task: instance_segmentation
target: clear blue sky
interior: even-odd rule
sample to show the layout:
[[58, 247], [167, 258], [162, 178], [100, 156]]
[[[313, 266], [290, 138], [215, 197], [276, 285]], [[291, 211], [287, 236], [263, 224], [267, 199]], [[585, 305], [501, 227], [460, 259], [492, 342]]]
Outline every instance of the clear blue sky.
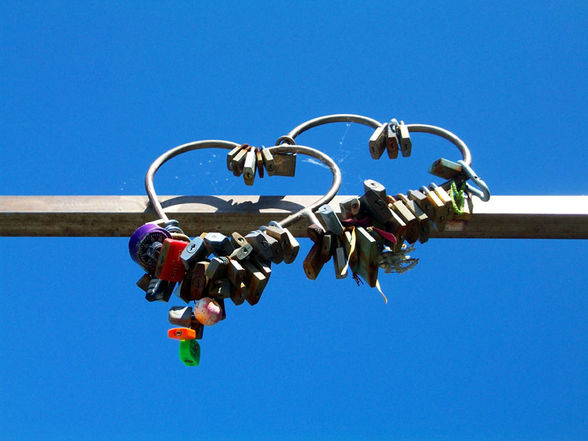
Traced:
[[[314, 283], [305, 278], [300, 264], [310, 245], [303, 239], [300, 259], [292, 265], [278, 265], [258, 306], [229, 307], [227, 320], [206, 332], [201, 367], [187, 369], [177, 358], [177, 342], [167, 339], [167, 304], [148, 304], [134, 284], [142, 270], [128, 258], [126, 238], [0, 238], [0, 315], [0, 440], [258, 439], [367, 440], [588, 440], [586, 241], [543, 240], [433, 240], [417, 249], [420, 264], [408, 274], [380, 276], [389, 304], [367, 286], [357, 288], [350, 278], [336, 282], [329, 265]], [[6, 195], [143, 195], [143, 176], [150, 162], [166, 149], [192, 140], [216, 138], [267, 146], [303, 120], [329, 113], [360, 113], [382, 121], [392, 118], [444, 126], [461, 136], [471, 147], [474, 167], [497, 195], [587, 194], [588, 7], [586, 2], [342, 2], [237, 2], [216, 6], [203, 2], [121, 2], [117, 4], [30, 1], [0, 3], [0, 193]], [[367, 149], [369, 129], [341, 124], [307, 133], [298, 140], [333, 155], [343, 170], [342, 194], [360, 194], [364, 178], [379, 179], [392, 193], [431, 182], [426, 167], [440, 156], [455, 158], [455, 149], [424, 135], [414, 137], [413, 157], [407, 160], [372, 162]], [[299, 163], [297, 179], [266, 179], [249, 189], [224, 169], [224, 151], [193, 152], [166, 165], [156, 179], [161, 194], [314, 194], [328, 187], [329, 173], [311, 163]]]

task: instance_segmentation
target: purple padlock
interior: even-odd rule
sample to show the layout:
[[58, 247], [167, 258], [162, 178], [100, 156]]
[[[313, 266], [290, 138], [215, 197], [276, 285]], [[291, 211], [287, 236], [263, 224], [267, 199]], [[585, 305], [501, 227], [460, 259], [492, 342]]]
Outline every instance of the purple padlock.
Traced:
[[147, 223], [136, 229], [130, 238], [129, 243], [129, 250], [131, 258], [147, 271], [150, 275], [154, 273], [157, 262], [157, 254], [154, 252], [157, 247], [152, 246], [155, 244], [162, 244], [166, 238], [171, 238], [170, 233], [165, 229], [151, 223]]

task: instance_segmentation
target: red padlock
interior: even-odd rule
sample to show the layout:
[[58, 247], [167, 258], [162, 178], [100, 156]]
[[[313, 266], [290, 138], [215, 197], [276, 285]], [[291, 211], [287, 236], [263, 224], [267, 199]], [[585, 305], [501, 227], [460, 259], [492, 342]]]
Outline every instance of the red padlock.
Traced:
[[155, 273], [156, 277], [162, 280], [177, 282], [182, 281], [185, 275], [185, 268], [180, 256], [188, 244], [188, 242], [168, 238], [164, 240], [160, 253]]

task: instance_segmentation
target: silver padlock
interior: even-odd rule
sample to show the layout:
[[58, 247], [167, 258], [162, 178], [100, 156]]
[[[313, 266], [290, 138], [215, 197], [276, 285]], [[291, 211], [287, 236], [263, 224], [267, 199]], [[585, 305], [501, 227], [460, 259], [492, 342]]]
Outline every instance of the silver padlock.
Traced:
[[339, 219], [333, 210], [330, 206], [325, 204], [318, 209], [317, 212], [321, 217], [325, 225], [327, 230], [334, 234], [338, 236], [344, 233], [343, 227]]

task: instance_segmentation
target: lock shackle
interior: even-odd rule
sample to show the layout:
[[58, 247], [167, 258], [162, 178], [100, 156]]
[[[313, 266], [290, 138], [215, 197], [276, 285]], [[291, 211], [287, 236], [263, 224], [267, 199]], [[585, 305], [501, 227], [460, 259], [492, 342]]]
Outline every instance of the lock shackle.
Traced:
[[[349, 122], [358, 123], [376, 129], [385, 124], [371, 118], [359, 115], [351, 114], [333, 114], [319, 117], [309, 120], [299, 125], [293, 129], [286, 135], [280, 138], [280, 140], [289, 138], [294, 139], [302, 133], [314, 127], [326, 124], [340, 122]], [[469, 149], [464, 141], [459, 138], [458, 136], [447, 130], [437, 126], [421, 124], [406, 124], [408, 131], [416, 133], [427, 133], [442, 137], [455, 145], [462, 154], [462, 159], [467, 165], [471, 165], [472, 158]]]
[[[333, 159], [324, 153], [316, 149], [310, 147], [299, 145], [284, 144], [277, 146], [269, 147], [270, 153], [298, 153], [315, 158], [327, 166], [333, 175], [331, 186], [326, 194], [315, 202], [303, 208], [277, 223], [284, 228], [299, 220], [300, 218], [305, 217], [312, 223], [319, 223], [313, 211], [325, 204], [329, 203], [336, 195], [341, 185], [341, 173], [339, 168]], [[211, 148], [219, 148], [231, 150], [240, 145], [234, 142], [222, 140], [202, 140], [184, 144], [171, 149], [165, 152], [157, 158], [153, 162], [149, 167], [145, 176], [145, 188], [150, 202], [154, 210], [161, 220], [165, 222], [170, 220], [164, 211], [156, 193], [153, 182], [154, 175], [157, 171], [164, 163], [177, 156], [184, 153], [195, 150]]]

